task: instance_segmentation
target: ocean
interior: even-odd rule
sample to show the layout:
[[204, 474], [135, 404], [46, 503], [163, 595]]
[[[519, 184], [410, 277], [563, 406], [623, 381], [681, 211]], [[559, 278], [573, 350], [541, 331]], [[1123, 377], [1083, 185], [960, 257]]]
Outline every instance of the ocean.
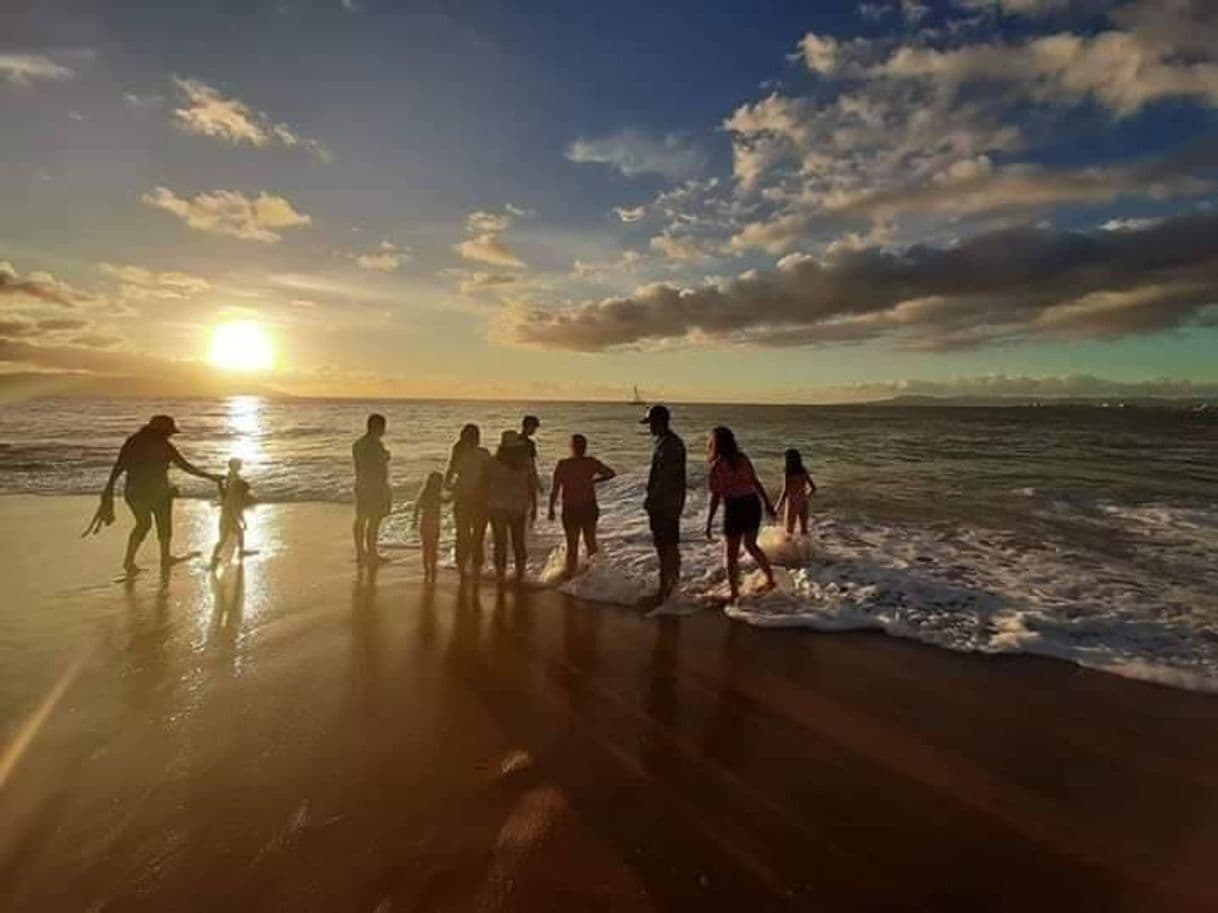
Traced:
[[[673, 405], [674, 426], [689, 448], [690, 500], [683, 523], [683, 594], [667, 611], [719, 610], [728, 596], [719, 544], [705, 540], [704, 443], [712, 425], [728, 424], [777, 497], [784, 448], [799, 447], [818, 485], [809, 539], [790, 542], [776, 528], [763, 530], [762, 544], [781, 565], [777, 590], [760, 594], [760, 575], [747, 560], [742, 600], [723, 610], [744, 624], [826, 630], [872, 629], [957, 651], [1039, 654], [1178, 687], [1218, 692], [1218, 421], [1214, 414], [1165, 409], [1072, 407], [806, 406]], [[651, 445], [636, 407], [620, 404], [233, 399], [165, 402], [47, 398], [0, 405], [0, 493], [90, 493], [100, 491], [119, 444], [154, 412], [172, 413], [183, 431], [176, 442], [189, 460], [219, 472], [230, 455], [241, 456], [256, 497], [265, 502], [350, 500], [350, 446], [371, 410], [387, 415], [396, 505], [382, 536], [390, 546], [411, 547], [410, 503], [427, 471], [441, 470], [462, 423], [477, 422], [489, 447], [527, 411], [543, 419], [537, 440], [544, 474], [566, 451], [570, 433], [587, 435], [591, 451], [620, 474], [600, 489], [602, 553], [586, 573], [560, 588], [593, 602], [632, 603], [654, 586], [654, 559], [641, 503]], [[539, 584], [560, 586], [561, 532], [543, 519], [533, 532], [529, 568]], [[211, 498], [208, 484], [180, 476], [183, 496]], [[445, 543], [451, 542], [451, 520], [445, 517]]]

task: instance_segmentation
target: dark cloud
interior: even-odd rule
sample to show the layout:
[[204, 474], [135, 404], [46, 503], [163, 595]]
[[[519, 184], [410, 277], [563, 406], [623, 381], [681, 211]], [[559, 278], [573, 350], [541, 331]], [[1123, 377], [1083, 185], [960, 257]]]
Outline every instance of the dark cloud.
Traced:
[[1210, 318], [1218, 301], [1218, 214], [1205, 211], [1132, 230], [1077, 232], [1027, 227], [983, 233], [948, 247], [917, 245], [896, 250], [872, 245], [818, 259], [807, 255], [788, 255], [773, 271], [752, 271], [729, 281], [689, 289], [660, 284], [643, 287], [631, 296], [576, 304], [557, 310], [517, 308], [509, 312], [511, 336], [521, 343], [588, 352], [674, 340], [736, 341], [775, 347], [878, 340], [904, 348], [934, 350], [970, 348], [1012, 340], [1108, 338], [1159, 331]]

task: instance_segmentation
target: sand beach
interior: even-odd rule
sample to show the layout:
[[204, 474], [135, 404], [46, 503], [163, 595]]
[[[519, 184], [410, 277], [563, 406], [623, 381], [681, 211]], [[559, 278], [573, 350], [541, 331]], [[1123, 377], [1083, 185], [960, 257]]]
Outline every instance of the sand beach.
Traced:
[[[451, 572], [425, 587], [414, 551], [401, 551], [375, 576], [359, 575], [349, 552], [349, 510], [335, 504], [262, 505], [251, 516], [248, 560], [211, 577], [197, 560], [177, 566], [164, 583], [153, 569], [128, 584], [114, 580], [126, 519], [94, 541], [77, 538], [94, 505], [87, 497], [0, 497], [6, 596], [0, 614], [0, 905], [10, 911], [276, 910], [1029, 910], [1201, 911], [1218, 907], [1218, 697], [1119, 678], [1046, 658], [960, 654], [879, 635], [765, 630], [730, 621], [718, 612], [657, 619], [552, 592], [463, 585]], [[198, 500], [179, 504], [176, 552], [208, 551], [215, 511]]]

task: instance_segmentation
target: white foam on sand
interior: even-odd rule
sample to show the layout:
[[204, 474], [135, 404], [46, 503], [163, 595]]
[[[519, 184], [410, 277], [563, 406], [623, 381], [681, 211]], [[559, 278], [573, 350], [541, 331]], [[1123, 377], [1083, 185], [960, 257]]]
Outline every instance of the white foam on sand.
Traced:
[[[1218, 691], [1218, 570], [1210, 558], [1218, 541], [1218, 517], [1203, 510], [1164, 506], [1091, 508], [1087, 519], [1120, 545], [1106, 550], [1082, 545], [1067, 537], [1055, 541], [982, 524], [878, 520], [837, 511], [814, 513], [809, 537], [790, 539], [778, 528], [764, 528], [760, 542], [775, 565], [777, 586], [769, 591], [751, 559], [743, 555], [740, 601], [730, 604], [720, 542], [704, 538], [705, 498], [694, 493], [683, 518], [681, 593], [659, 612], [681, 614], [719, 605], [735, 620], [766, 627], [800, 627], [823, 631], [874, 630], [964, 652], [1043, 654], [1129, 677], [1197, 690]], [[656, 587], [656, 564], [646, 517], [641, 510], [643, 478], [632, 473], [601, 486], [600, 554], [572, 580], [561, 581], [566, 551], [558, 525], [538, 524], [532, 550], [536, 580], [587, 601], [632, 605]]]

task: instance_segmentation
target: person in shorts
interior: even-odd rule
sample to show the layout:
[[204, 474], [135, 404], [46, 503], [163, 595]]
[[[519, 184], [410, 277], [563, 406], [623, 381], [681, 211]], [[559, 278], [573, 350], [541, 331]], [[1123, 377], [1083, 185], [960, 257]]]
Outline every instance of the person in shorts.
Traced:
[[209, 480], [219, 485], [225, 477], [203, 471], [187, 461], [168, 439], [179, 432], [174, 419], [167, 415], [156, 415], [141, 429], [126, 439], [114, 464], [101, 497], [103, 509], [108, 509], [111, 517], [114, 490], [118, 477], [125, 472], [124, 498], [135, 519], [135, 525], [129, 537], [123, 567], [128, 576], [136, 574], [140, 569], [135, 563], [136, 555], [154, 522], [160, 547], [161, 570], [166, 571], [177, 561], [171, 554], [173, 500], [178, 491], [169, 483], [168, 470], [171, 464], [191, 475]]
[[381, 442], [387, 428], [385, 416], [375, 413], [368, 416], [365, 434], [355, 441], [352, 450], [355, 475], [354, 496], [356, 513], [353, 532], [357, 564], [374, 566], [382, 562], [377, 546], [380, 524], [391, 511], [392, 498], [388, 475], [389, 452]]
[[712, 524], [720, 503], [724, 506], [723, 525], [727, 570], [732, 603], [739, 598], [738, 566], [741, 542], [766, 576], [767, 586], [771, 588], [776, 584], [770, 563], [757, 541], [763, 506], [771, 519], [775, 518], [775, 509], [750, 460], [739, 448], [733, 432], [724, 425], [714, 428], [708, 442], [709, 484], [711, 495], [706, 524], [707, 539], [712, 538]]
[[570, 440], [571, 457], [559, 461], [555, 467], [549, 501], [548, 519], [553, 522], [555, 518], [555, 506], [561, 494], [562, 504], [562, 522], [566, 538], [566, 578], [573, 577], [578, 569], [578, 551], [581, 534], [589, 558], [598, 552], [596, 533], [599, 511], [595, 489], [595, 484], [614, 478], [617, 473], [597, 459], [587, 455], [588, 442], [584, 435], [575, 433]]
[[647, 425], [655, 441], [644, 506], [647, 513], [659, 564], [659, 586], [655, 599], [657, 605], [667, 600], [677, 586], [680, 574], [680, 520], [686, 497], [686, 450], [683, 441], [670, 427], [671, 416], [667, 406], [656, 404], [650, 408], [641, 423]]

